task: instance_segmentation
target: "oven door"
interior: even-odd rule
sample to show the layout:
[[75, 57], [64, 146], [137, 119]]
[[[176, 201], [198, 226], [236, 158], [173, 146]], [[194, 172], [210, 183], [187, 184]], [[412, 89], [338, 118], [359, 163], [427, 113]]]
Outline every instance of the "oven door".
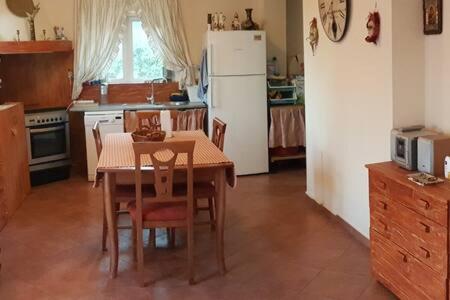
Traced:
[[28, 152], [29, 164], [32, 165], [66, 159], [70, 158], [69, 129], [68, 124], [54, 124], [47, 127], [31, 128], [27, 128]]

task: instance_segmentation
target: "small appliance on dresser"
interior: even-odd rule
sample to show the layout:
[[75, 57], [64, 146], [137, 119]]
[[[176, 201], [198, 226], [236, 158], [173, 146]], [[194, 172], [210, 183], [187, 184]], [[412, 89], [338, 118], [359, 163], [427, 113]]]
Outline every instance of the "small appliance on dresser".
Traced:
[[418, 139], [418, 167], [419, 171], [427, 173], [439, 177], [447, 177], [449, 174], [445, 174], [445, 162], [446, 156], [450, 155], [450, 136], [440, 134], [440, 135], [425, 136]]
[[55, 110], [35, 111], [26, 113], [25, 118], [26, 131], [31, 184], [34, 186], [69, 178], [71, 165], [70, 154], [69, 126], [68, 115], [66, 110], [59, 109]]
[[418, 141], [419, 137], [424, 136], [430, 136], [435, 135], [438, 133], [428, 130], [424, 129], [424, 126], [414, 126], [410, 127], [406, 127], [392, 130], [391, 135], [391, 159], [403, 168], [412, 171], [417, 170], [418, 166]]

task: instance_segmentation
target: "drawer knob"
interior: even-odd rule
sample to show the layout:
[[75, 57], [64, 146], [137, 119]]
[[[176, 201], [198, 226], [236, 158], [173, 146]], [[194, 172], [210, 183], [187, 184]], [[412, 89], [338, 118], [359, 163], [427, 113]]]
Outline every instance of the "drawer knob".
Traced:
[[386, 189], [386, 185], [387, 186], [385, 182], [379, 181], [378, 184], [379, 188], [383, 189], [384, 191]]
[[422, 247], [419, 248], [423, 251], [425, 258], [430, 258], [431, 255], [429, 250], [426, 249]]
[[399, 251], [397, 252], [401, 255], [402, 259], [403, 262], [406, 263], [408, 262], [408, 258], [407, 258], [406, 254], [402, 253], [404, 252]]
[[424, 209], [429, 210], [431, 206], [429, 202], [423, 199], [419, 198], [419, 202], [420, 202]]
[[426, 233], [430, 233], [431, 229], [430, 226], [422, 222], [420, 222], [420, 225], [422, 225]]
[[388, 206], [386, 202], [382, 201], [379, 201], [379, 203], [380, 207], [384, 210], [387, 210]]

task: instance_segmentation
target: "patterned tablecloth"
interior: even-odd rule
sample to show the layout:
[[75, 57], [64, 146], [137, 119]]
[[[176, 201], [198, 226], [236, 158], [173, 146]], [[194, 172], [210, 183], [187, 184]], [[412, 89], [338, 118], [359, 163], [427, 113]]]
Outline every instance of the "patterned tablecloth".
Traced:
[[[191, 140], [196, 140], [193, 158], [194, 169], [203, 168], [207, 168], [222, 167], [226, 169], [227, 173], [227, 178], [229, 185], [234, 187], [236, 182], [233, 162], [226, 157], [224, 153], [217, 148], [208, 138], [203, 131], [185, 131], [173, 132], [173, 137], [166, 138], [166, 142], [184, 141]], [[111, 134], [107, 135], [103, 144], [103, 149], [97, 167], [97, 172], [102, 173], [117, 169], [127, 169], [134, 168], [135, 164], [135, 158], [132, 144], [133, 140], [130, 133], [121, 133], [117, 134]], [[179, 155], [176, 162], [176, 166], [181, 167], [187, 165], [187, 159], [186, 155]], [[152, 166], [151, 158], [147, 155], [143, 155], [141, 160], [144, 167]], [[169, 151], [160, 153], [159, 159], [170, 159], [171, 153]]]

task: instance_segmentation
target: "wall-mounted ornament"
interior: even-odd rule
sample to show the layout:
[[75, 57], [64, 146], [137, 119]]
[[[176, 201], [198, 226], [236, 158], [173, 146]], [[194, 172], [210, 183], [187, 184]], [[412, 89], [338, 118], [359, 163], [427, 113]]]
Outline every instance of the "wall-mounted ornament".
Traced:
[[242, 29], [245, 30], [259, 30], [259, 25], [253, 21], [252, 15], [253, 11], [253, 9], [251, 8], [245, 9], [247, 18], [242, 24]]
[[33, 11], [34, 5], [33, 0], [6, 0], [6, 4], [9, 10], [15, 15], [23, 18], [27, 17], [27, 13], [31, 13]]
[[369, 13], [368, 20], [366, 26], [368, 31], [368, 35], [365, 39], [368, 43], [372, 43], [377, 44], [378, 39], [379, 39], [381, 24], [381, 19], [380, 15], [378, 11], [374, 11], [374, 12]]
[[443, 30], [443, 4], [442, 0], [423, 0], [423, 11], [424, 33], [427, 35], [437, 34], [441, 34]]
[[39, 2], [36, 6], [35, 4], [34, 7], [31, 13], [26, 12], [27, 16], [27, 20], [29, 24], [30, 36], [30, 40], [32, 41], [36, 41], [35, 22], [35, 18], [38, 13], [40, 10], [40, 6]]
[[315, 55], [315, 52], [318, 45], [319, 39], [319, 34], [317, 24], [317, 19], [315, 18], [314, 17], [310, 23], [310, 28], [309, 37], [306, 39], [310, 41], [309, 42], [312, 49], [313, 55]]
[[241, 23], [239, 18], [239, 14], [236, 12], [235, 12], [233, 20], [231, 25], [232, 29], [233, 30], [238, 31], [236, 30], [241, 30]]
[[350, 0], [318, 0], [319, 9], [321, 22], [323, 26], [325, 32], [329, 39], [334, 42], [338, 42], [342, 40], [346, 33], [349, 21], [350, 9]]

